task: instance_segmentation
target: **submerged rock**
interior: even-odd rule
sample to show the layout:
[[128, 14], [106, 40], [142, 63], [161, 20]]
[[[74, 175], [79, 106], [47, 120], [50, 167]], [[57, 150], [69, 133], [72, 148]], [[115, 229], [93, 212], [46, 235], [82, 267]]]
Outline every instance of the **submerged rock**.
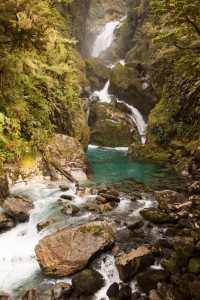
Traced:
[[117, 257], [115, 262], [119, 273], [120, 279], [125, 282], [134, 277], [137, 273], [137, 272], [150, 265], [154, 262], [154, 259], [151, 253], [146, 247], [142, 246], [140, 248], [134, 249], [128, 253]]
[[95, 255], [100, 253], [108, 249], [114, 243], [114, 239], [113, 232], [106, 222], [96, 221], [98, 222], [93, 222], [82, 225], [67, 228], [47, 236], [41, 240], [35, 248], [36, 256], [41, 268], [45, 275], [64, 276], [72, 274], [84, 268], [88, 263]]
[[4, 291], [0, 291], [0, 300], [14, 300], [9, 293]]
[[30, 289], [32, 290], [28, 290], [24, 292], [21, 298], [23, 300], [37, 300], [39, 298], [38, 293], [35, 289]]
[[19, 221], [26, 221], [29, 219], [30, 211], [30, 210], [34, 208], [34, 206], [32, 202], [26, 199], [25, 199], [18, 197], [19, 198], [9, 197], [11, 198], [6, 198], [1, 204], [1, 206], [7, 214], [11, 216]]
[[60, 218], [58, 217], [54, 217], [50, 218], [46, 220], [39, 222], [36, 227], [38, 231], [39, 232], [51, 225], [55, 223], [60, 221]]
[[0, 213], [0, 232], [3, 232], [11, 229], [15, 227], [16, 225], [16, 223], [12, 217], [5, 213]]
[[103, 287], [104, 283], [104, 279], [102, 275], [98, 272], [94, 270], [90, 269], [86, 269], [72, 276], [72, 287], [76, 294], [81, 295], [92, 295], [101, 288]]

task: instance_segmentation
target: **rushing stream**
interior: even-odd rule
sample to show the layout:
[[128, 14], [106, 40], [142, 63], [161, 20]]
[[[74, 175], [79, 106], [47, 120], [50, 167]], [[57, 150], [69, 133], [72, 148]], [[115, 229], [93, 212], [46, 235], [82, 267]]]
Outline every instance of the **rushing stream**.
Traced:
[[[79, 224], [91, 221], [95, 219], [96, 215], [83, 209], [83, 205], [89, 197], [94, 197], [94, 195], [80, 196], [77, 192], [76, 188], [74, 184], [70, 184], [70, 189], [66, 192], [62, 192], [59, 187], [61, 181], [48, 183], [28, 184], [19, 185], [11, 189], [11, 195], [26, 197], [34, 202], [35, 208], [31, 211], [29, 221], [18, 225], [10, 231], [0, 235], [0, 290], [7, 290], [15, 294], [15, 299], [21, 299], [17, 296], [20, 292], [22, 287], [31, 288], [37, 287], [41, 290], [45, 290], [58, 280], [52, 278], [48, 278], [43, 275], [35, 256], [34, 247], [42, 237], [61, 228], [65, 227], [70, 224]], [[126, 149], [120, 148], [116, 149], [102, 148], [91, 146], [87, 152], [89, 163], [93, 172], [93, 176], [90, 182], [85, 183], [85, 186], [92, 186], [120, 184], [127, 180], [131, 180], [148, 184], [157, 187], [170, 187], [180, 180], [170, 167], [162, 164], [158, 164], [134, 158], [128, 158]], [[128, 218], [134, 218], [139, 216], [139, 210], [145, 207], [155, 205], [155, 201], [151, 194], [143, 193], [141, 198], [136, 200], [134, 204], [126, 194], [121, 194], [119, 205], [105, 216], [106, 220], [114, 229], [116, 235], [118, 240], [122, 234], [124, 243], [127, 248], [131, 246], [130, 237], [127, 230], [124, 226], [117, 223], [116, 220], [121, 220], [121, 223]], [[96, 300], [107, 299], [106, 292], [110, 284], [114, 282], [119, 282], [119, 276], [114, 263], [114, 256], [110, 253], [103, 255], [92, 263], [92, 266], [100, 272], [105, 277], [106, 285], [96, 295]], [[114, 21], [106, 24], [104, 28], [96, 40], [93, 47], [92, 55], [97, 58], [102, 52], [110, 46], [113, 40], [115, 28], [119, 25], [120, 21]], [[59, 196], [65, 194], [75, 196], [71, 203], [79, 207], [81, 211], [78, 215], [66, 217], [59, 212], [62, 206], [58, 201]], [[133, 118], [138, 128], [143, 143], [145, 143], [145, 123], [140, 113], [132, 106], [125, 104], [131, 109]], [[38, 233], [36, 227], [37, 223], [53, 216], [60, 216], [59, 222], [55, 225]], [[99, 96], [100, 101], [107, 102], [111, 101], [108, 90], [110, 82], [108, 81], [103, 89], [94, 93]], [[159, 234], [156, 228], [151, 228], [147, 239], [156, 239]], [[71, 278], [67, 278], [57, 281], [65, 281], [69, 282]], [[131, 282], [134, 291], [135, 282]], [[145, 240], [142, 238], [141, 243]]]

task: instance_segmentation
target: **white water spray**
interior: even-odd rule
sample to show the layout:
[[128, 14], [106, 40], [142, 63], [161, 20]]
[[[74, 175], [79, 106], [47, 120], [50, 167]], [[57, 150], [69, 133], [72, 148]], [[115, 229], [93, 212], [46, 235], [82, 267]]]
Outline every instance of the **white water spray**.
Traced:
[[105, 51], [111, 44], [114, 38], [114, 33], [115, 29], [119, 26], [120, 22], [121, 21], [111, 21], [113, 22], [108, 22], [103, 29], [103, 30], [100, 35], [98, 35], [95, 41], [93, 46], [91, 55], [94, 57], [99, 57], [102, 51]]

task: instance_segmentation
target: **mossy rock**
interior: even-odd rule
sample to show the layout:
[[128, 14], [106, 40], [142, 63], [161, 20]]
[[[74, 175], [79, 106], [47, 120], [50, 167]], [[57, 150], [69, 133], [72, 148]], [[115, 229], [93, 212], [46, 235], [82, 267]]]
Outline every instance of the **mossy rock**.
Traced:
[[195, 274], [200, 274], [200, 259], [198, 258], [194, 258], [190, 259], [188, 267], [189, 272]]
[[[90, 82], [93, 89], [100, 88], [102, 88], [105, 83], [106, 83], [110, 76], [110, 69], [94, 58], [90, 58], [92, 59], [88, 59], [84, 62], [86, 62], [86, 73], [87, 77]], [[95, 85], [95, 81], [99, 83], [99, 85], [97, 86]]]
[[110, 79], [110, 85], [109, 92], [115, 95], [121, 100], [125, 100], [131, 105], [138, 109], [145, 118], [147, 118], [150, 112], [153, 108], [155, 106], [156, 102], [155, 96], [151, 94], [151, 93], [148, 89], [144, 89], [143, 85], [141, 82], [140, 74], [136, 69], [119, 64], [114, 68], [112, 69]]
[[162, 224], [172, 222], [172, 219], [170, 215], [165, 213], [161, 211], [156, 208], [146, 208], [142, 210], [141, 209], [140, 213], [145, 219], [150, 221], [154, 223]]
[[165, 150], [158, 146], [149, 144], [147, 140], [147, 142], [146, 145], [142, 145], [139, 143], [134, 143], [129, 146], [128, 151], [128, 155], [149, 159], [157, 161], [167, 161], [171, 158], [172, 154], [168, 151]]
[[99, 145], [106, 146], [114, 147], [121, 146], [127, 147], [134, 141], [138, 141], [140, 138], [136, 126], [130, 117], [116, 108], [111, 105], [107, 103], [99, 103], [92, 106], [90, 111], [89, 124], [91, 127], [91, 142]]

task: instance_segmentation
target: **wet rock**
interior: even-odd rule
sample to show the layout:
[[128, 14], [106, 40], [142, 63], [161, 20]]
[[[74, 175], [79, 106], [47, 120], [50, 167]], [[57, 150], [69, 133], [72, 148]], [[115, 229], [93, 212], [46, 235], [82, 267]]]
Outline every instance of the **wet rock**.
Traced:
[[158, 283], [157, 288], [159, 293], [164, 299], [169, 300], [182, 300], [184, 299], [181, 294], [180, 294], [173, 289], [172, 285], [171, 285], [164, 283]]
[[114, 244], [114, 238], [112, 230], [106, 222], [97, 221], [76, 226], [67, 228], [47, 236], [40, 240], [38, 244], [35, 248], [36, 256], [41, 268], [45, 275], [64, 276], [72, 274], [84, 268], [88, 263], [95, 255], [95, 254], [99, 254]]
[[149, 266], [149, 265], [153, 264], [154, 260], [154, 259], [151, 253], [146, 247], [142, 246], [140, 248], [134, 249], [128, 253], [120, 256], [116, 258], [115, 262], [119, 273], [120, 279], [125, 282], [132, 278], [140, 271], [145, 267]]
[[7, 172], [1, 171], [0, 174], [0, 199], [2, 199], [6, 198], [9, 194], [9, 188], [8, 179], [6, 173]]
[[99, 208], [100, 208], [100, 212], [102, 213], [106, 213], [106, 212], [114, 210], [113, 209], [113, 207], [108, 203], [104, 203], [106, 204], [101, 204]]
[[131, 300], [137, 300], [141, 298], [141, 297], [140, 293], [136, 292], [134, 292], [131, 297]]
[[198, 258], [194, 258], [190, 259], [188, 267], [189, 272], [193, 274], [200, 274], [200, 259]]
[[63, 199], [71, 201], [75, 199], [75, 197], [71, 195], [61, 195], [60, 198]]
[[72, 287], [76, 294], [81, 295], [92, 295], [101, 288], [103, 287], [104, 283], [104, 279], [102, 275], [98, 272], [94, 270], [90, 269], [86, 269], [72, 276]]
[[100, 205], [98, 204], [97, 203], [94, 199], [90, 199], [92, 200], [87, 200], [83, 205], [83, 207], [87, 210], [91, 211], [95, 211], [99, 213], [100, 209]]
[[102, 146], [117, 147], [125, 147], [129, 146], [132, 142], [140, 141], [140, 137], [136, 126], [131, 117], [111, 105], [110, 103], [101, 102], [91, 106], [89, 120], [89, 124], [91, 128], [91, 142]]
[[178, 288], [178, 290], [183, 296], [184, 294], [184, 300], [191, 300], [193, 298], [190, 291], [189, 287], [190, 283], [196, 280], [196, 276], [195, 276], [191, 274], [174, 274], [176, 275], [171, 275], [170, 280], [171, 278], [171, 282], [175, 284]]
[[144, 224], [143, 220], [139, 219], [135, 219], [137, 220], [131, 220], [133, 221], [130, 220], [126, 221], [126, 225], [128, 229], [138, 229], [144, 226]]
[[194, 243], [193, 242], [193, 238], [187, 237], [189, 238], [185, 237], [179, 238], [181, 237], [175, 237], [173, 240], [173, 245], [176, 252], [180, 257], [193, 257], [195, 254], [195, 250], [196, 248]]
[[0, 300], [14, 300], [8, 292], [4, 291], [0, 291]]
[[65, 183], [66, 184], [62, 184], [59, 186], [60, 190], [64, 192], [64, 191], [68, 191], [71, 187], [69, 184]]
[[11, 198], [7, 198], [1, 203], [1, 207], [5, 210], [5, 212], [19, 221], [27, 221], [29, 218], [29, 214], [30, 210], [34, 208], [34, 206], [32, 202], [28, 200], [19, 197], [13, 198], [15, 197], [9, 197]]
[[164, 256], [164, 252], [162, 247], [158, 244], [154, 244], [150, 249], [152, 253], [154, 256], [155, 257], [163, 257]]
[[59, 300], [65, 299], [70, 295], [72, 288], [73, 287], [69, 284], [64, 282], [59, 282], [55, 284], [54, 285], [51, 292], [51, 300], [57, 300], [61, 299]]
[[158, 223], [162, 224], [172, 222], [173, 219], [172, 219], [170, 215], [160, 211], [159, 209], [155, 208], [146, 208], [142, 210], [141, 209], [140, 213], [145, 219], [150, 221], [154, 223]]
[[200, 300], [200, 280], [198, 277], [197, 279], [189, 283], [189, 287], [191, 294], [194, 298], [196, 300]]
[[112, 195], [116, 197], [120, 196], [119, 195], [119, 192], [113, 189], [108, 189], [107, 192], [107, 194]]
[[103, 203], [103, 204], [109, 201], [107, 199], [103, 197], [98, 195], [96, 198], [96, 201], [99, 203]]
[[166, 282], [169, 278], [170, 276], [168, 271], [161, 269], [155, 270], [157, 269], [150, 269], [150, 270], [140, 273], [137, 276], [137, 281], [141, 291], [147, 294], [153, 289], [156, 289], [157, 287], [157, 283], [160, 282]]
[[119, 292], [118, 297], [119, 300], [129, 300], [132, 295], [132, 290], [130, 286], [129, 285], [126, 285], [122, 286], [122, 287]]
[[194, 182], [191, 186], [188, 187], [189, 192], [192, 193], [196, 194], [200, 194], [200, 181], [198, 181]]
[[108, 289], [106, 294], [110, 300], [112, 298], [117, 298], [119, 293], [119, 284], [116, 282], [115, 282], [111, 284]]
[[60, 221], [60, 218], [58, 217], [54, 217], [50, 218], [46, 220], [42, 221], [39, 223], [38, 223], [36, 227], [38, 231], [39, 232], [51, 225], [55, 223]]
[[[156, 192], [156, 200], [157, 200], [159, 204], [159, 208], [161, 208], [164, 212], [169, 213], [170, 213], [184, 207], [184, 208], [188, 206], [188, 198], [186, 197], [182, 194], [174, 191], [168, 190], [164, 190], [162, 191]], [[186, 206], [183, 205], [187, 202]], [[190, 207], [188, 208], [191, 208], [191, 204]], [[183, 206], [180, 206], [181, 205]]]
[[106, 193], [108, 194], [100, 193], [100, 196], [106, 199], [107, 201], [120, 202], [120, 198], [119, 197]]
[[151, 290], [149, 294], [149, 300], [163, 300], [163, 299], [159, 294], [157, 290]]
[[28, 290], [23, 294], [21, 299], [24, 300], [37, 300], [38, 298], [38, 292], [34, 289], [30, 289], [32, 290]]
[[3, 232], [11, 229], [15, 227], [16, 225], [16, 223], [13, 218], [8, 215], [9, 214], [4, 213], [0, 213], [0, 232]]
[[80, 210], [77, 206], [70, 204], [67, 205], [61, 209], [61, 212], [64, 214], [73, 215], [77, 214]]

